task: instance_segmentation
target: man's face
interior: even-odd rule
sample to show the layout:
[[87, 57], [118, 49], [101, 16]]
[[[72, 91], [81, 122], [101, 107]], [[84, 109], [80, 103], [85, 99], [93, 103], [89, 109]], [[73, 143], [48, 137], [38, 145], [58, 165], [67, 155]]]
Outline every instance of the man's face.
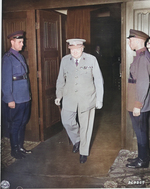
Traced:
[[131, 49], [132, 50], [136, 50], [137, 42], [137, 38], [131, 37], [130, 39], [129, 37], [129, 42], [128, 43]]
[[147, 46], [149, 53], [150, 51], [150, 38], [149, 41], [147, 42]]
[[74, 57], [76, 59], [80, 58], [82, 54], [84, 48], [82, 47], [78, 47], [80, 48], [70, 49], [70, 50], [72, 57]]
[[17, 51], [21, 51], [23, 46], [23, 39], [13, 39], [12, 41], [11, 39], [11, 44], [13, 49]]

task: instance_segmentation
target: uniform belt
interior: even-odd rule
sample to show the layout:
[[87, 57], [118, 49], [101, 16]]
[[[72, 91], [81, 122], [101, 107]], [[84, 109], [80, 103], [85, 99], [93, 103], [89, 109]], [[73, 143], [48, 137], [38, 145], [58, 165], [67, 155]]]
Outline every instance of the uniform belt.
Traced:
[[128, 79], [128, 83], [136, 83], [136, 80], [134, 79]]
[[18, 76], [13, 76], [13, 81], [25, 79], [27, 79], [27, 75], [25, 74], [26, 75]]

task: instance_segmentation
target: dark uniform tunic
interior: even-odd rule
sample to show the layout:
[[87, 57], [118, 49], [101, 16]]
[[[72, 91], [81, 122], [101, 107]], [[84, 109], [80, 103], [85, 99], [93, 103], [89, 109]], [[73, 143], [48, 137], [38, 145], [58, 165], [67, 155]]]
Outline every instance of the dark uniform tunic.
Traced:
[[[25, 76], [27, 72], [27, 67], [23, 57], [20, 53], [12, 49], [11, 49], [3, 56], [2, 65], [2, 99], [5, 103], [9, 103], [10, 102], [15, 101], [15, 103], [21, 103], [30, 101], [29, 84], [27, 79], [24, 79], [13, 81], [13, 77], [16, 76]], [[22, 64], [21, 64], [19, 60], [21, 60]], [[16, 57], [19, 59], [18, 61], [16, 58]], [[14, 54], [15, 56], [11, 55]]]
[[134, 107], [139, 108], [141, 109], [141, 113], [142, 112], [150, 111], [150, 98], [149, 83], [150, 69], [150, 65], [149, 52], [145, 49], [147, 48], [144, 48], [137, 51], [136, 52], [136, 57], [135, 57], [133, 62], [130, 67], [130, 76], [128, 80], [128, 93], [127, 110], [132, 112]]

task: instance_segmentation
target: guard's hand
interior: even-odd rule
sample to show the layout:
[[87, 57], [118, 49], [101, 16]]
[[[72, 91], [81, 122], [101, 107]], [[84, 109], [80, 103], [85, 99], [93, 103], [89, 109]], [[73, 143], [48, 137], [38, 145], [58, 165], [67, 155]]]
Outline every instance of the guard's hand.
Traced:
[[60, 99], [58, 98], [55, 99], [55, 103], [58, 107], [60, 104]]
[[133, 116], [139, 116], [140, 114], [140, 109], [138, 108], [134, 108], [133, 111]]
[[15, 102], [13, 101], [8, 103], [8, 107], [15, 109], [13, 108], [15, 108]]
[[103, 103], [99, 101], [97, 101], [96, 104], [96, 109], [101, 109], [103, 105]]

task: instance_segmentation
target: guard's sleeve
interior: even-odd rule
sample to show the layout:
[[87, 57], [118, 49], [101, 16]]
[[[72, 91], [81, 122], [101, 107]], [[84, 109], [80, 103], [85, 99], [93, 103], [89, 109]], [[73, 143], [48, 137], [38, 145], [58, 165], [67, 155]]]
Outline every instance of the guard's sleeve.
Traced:
[[60, 66], [58, 77], [56, 83], [56, 97], [60, 99], [62, 99], [63, 95], [63, 90], [65, 85], [65, 81], [64, 72], [63, 65], [64, 63], [62, 59]]
[[5, 55], [4, 56], [2, 60], [2, 100], [6, 103], [8, 103], [14, 101], [13, 96], [13, 83], [12, 79], [13, 75], [13, 69], [11, 60], [9, 56]]
[[104, 86], [104, 83], [102, 74], [96, 58], [94, 56], [94, 61], [93, 72], [94, 82], [96, 90], [96, 103], [100, 102], [101, 103], [103, 104]]

